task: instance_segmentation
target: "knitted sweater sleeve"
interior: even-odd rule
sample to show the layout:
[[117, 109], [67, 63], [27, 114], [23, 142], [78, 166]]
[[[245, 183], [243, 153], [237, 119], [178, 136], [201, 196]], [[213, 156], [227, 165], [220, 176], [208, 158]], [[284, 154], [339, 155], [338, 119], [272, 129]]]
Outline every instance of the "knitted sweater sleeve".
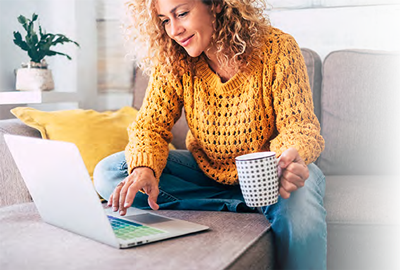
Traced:
[[270, 148], [279, 156], [286, 150], [291, 147], [296, 148], [306, 164], [313, 162], [317, 159], [324, 148], [324, 141], [320, 133], [320, 124], [314, 113], [313, 108], [312, 94], [310, 88], [309, 80], [305, 64], [300, 48], [294, 39], [288, 34], [281, 35], [281, 37], [274, 67], [274, 79], [272, 85], [273, 104], [276, 120], [277, 136], [271, 142]]
[[153, 170], [157, 179], [159, 179], [163, 169], [165, 167], [169, 151], [168, 146], [172, 139], [172, 135], [171, 130], [175, 122], [180, 118], [183, 104], [181, 97], [181, 91], [182, 87], [178, 80], [166, 78], [160, 74], [159, 68], [156, 68], [152, 73], [143, 103], [138, 113], [136, 120], [128, 128], [129, 142], [125, 149], [125, 154], [128, 167], [128, 172], [131, 173], [135, 167], [148, 167]]

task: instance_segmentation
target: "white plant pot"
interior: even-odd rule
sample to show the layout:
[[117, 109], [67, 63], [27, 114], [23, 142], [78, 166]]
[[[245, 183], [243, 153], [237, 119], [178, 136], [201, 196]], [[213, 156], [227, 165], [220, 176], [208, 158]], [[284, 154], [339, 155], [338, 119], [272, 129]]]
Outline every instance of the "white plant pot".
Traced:
[[16, 90], [25, 91], [48, 91], [54, 89], [54, 83], [52, 73], [50, 69], [32, 68], [21, 68], [16, 70]]

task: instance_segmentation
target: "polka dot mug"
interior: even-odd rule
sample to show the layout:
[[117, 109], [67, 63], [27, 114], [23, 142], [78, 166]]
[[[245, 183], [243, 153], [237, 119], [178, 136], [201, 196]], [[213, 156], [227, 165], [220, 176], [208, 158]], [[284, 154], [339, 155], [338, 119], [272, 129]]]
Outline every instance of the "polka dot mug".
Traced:
[[275, 152], [259, 152], [239, 156], [235, 158], [236, 165], [238, 173], [239, 182], [246, 204], [251, 207], [258, 207], [271, 205], [277, 202], [279, 193], [278, 160]]

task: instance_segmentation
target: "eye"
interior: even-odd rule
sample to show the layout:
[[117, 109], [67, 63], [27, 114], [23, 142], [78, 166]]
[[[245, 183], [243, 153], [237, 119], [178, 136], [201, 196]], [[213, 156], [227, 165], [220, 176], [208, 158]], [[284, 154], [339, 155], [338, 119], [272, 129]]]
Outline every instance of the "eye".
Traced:
[[178, 18], [182, 18], [186, 16], [188, 13], [189, 12], [181, 12], [183, 13], [179, 13], [177, 16]]
[[161, 23], [162, 26], [166, 25], [169, 21], [169, 19], [164, 19], [166, 20], [162, 20]]

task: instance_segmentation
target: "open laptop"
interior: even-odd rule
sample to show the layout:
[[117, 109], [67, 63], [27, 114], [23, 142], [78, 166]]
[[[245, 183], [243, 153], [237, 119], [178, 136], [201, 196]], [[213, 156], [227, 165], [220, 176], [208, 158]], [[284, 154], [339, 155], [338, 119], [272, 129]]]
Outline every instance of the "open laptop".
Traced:
[[111, 208], [103, 207], [94, 188], [79, 151], [75, 144], [71, 143], [5, 134], [4, 138], [25, 182], [28, 189], [43, 220], [50, 224], [117, 248], [126, 248], [210, 229], [206, 226], [166, 217], [155, 214], [151, 211], [146, 211], [131, 207], [127, 211], [126, 216], [121, 217], [117, 212], [113, 212]]

